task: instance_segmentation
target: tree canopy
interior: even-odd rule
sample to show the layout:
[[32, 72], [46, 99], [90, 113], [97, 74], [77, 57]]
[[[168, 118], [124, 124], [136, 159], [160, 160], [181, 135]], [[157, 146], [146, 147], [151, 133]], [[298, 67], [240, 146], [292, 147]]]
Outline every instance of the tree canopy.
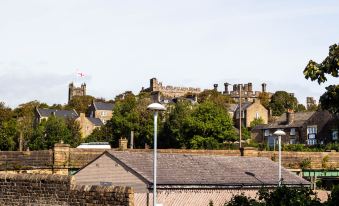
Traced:
[[285, 91], [276, 91], [272, 96], [270, 104], [270, 109], [271, 107], [273, 116], [279, 116], [281, 115], [289, 109], [291, 109], [295, 111], [299, 111], [297, 109], [298, 103], [297, 99], [293, 96]]

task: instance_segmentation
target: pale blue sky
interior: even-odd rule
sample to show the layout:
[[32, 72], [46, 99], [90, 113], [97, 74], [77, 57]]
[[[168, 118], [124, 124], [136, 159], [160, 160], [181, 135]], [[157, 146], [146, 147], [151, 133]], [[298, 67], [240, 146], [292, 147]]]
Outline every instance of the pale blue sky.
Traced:
[[292, 1], [236, 0], [232, 1], [210, 0], [133, 1], [125, 0], [20, 0], [0, 0], [0, 100], [13, 107], [21, 103], [36, 99], [43, 102], [63, 104], [67, 102], [68, 83], [76, 80], [75, 75], [76, 71], [82, 71], [87, 75], [85, 79], [88, 87], [88, 94], [109, 99], [126, 90], [139, 92], [142, 86], [148, 87], [150, 78], [156, 77], [166, 85], [201, 87], [203, 89], [212, 88], [214, 83], [218, 83], [221, 91], [224, 82], [237, 83], [253, 82], [255, 90], [260, 90], [261, 82], [266, 82], [268, 91], [285, 90], [295, 93], [301, 103], [305, 103], [305, 96], [313, 96], [317, 98], [324, 92], [324, 86], [331, 83], [337, 83], [338, 79], [331, 79], [327, 84], [319, 86], [316, 82], [311, 82], [304, 79], [302, 72], [310, 58], [320, 62], [328, 53], [328, 46], [339, 42], [339, 1]]

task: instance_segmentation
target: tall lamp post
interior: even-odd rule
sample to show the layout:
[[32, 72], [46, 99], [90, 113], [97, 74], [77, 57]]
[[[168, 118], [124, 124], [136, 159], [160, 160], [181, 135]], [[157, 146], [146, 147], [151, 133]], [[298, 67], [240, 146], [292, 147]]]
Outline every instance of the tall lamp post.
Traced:
[[157, 204], [157, 193], [156, 188], [157, 168], [157, 122], [158, 112], [161, 111], [165, 111], [166, 109], [164, 106], [158, 103], [152, 103], [146, 108], [149, 110], [154, 111], [154, 139], [153, 158], [153, 206], [156, 206]]
[[280, 188], [281, 184], [281, 179], [282, 181], [281, 172], [281, 136], [286, 135], [286, 133], [285, 132], [281, 130], [278, 130], [274, 132], [274, 135], [278, 136], [278, 140], [279, 152], [279, 164], [278, 179], [278, 185]]

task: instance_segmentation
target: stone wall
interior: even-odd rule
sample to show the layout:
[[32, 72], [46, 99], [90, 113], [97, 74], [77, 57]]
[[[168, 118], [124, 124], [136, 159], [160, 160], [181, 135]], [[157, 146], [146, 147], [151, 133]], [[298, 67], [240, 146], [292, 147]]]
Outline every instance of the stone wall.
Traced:
[[43, 175], [21, 174], [0, 174], [0, 205], [35, 205], [33, 206], [40, 205], [106, 205], [129, 206], [134, 206], [134, 191], [129, 187], [101, 186], [76, 186], [72, 184], [73, 180], [72, 177], [56, 175]]

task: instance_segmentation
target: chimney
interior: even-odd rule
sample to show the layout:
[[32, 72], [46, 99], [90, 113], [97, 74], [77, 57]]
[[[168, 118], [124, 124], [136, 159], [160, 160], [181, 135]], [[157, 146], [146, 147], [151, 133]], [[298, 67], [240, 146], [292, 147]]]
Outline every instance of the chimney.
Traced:
[[287, 124], [290, 124], [294, 122], [295, 118], [295, 114], [293, 110], [289, 109], [288, 109], [286, 113], [286, 120]]
[[248, 83], [248, 92], [252, 92], [253, 90], [252, 83]]
[[266, 83], [262, 83], [262, 92], [266, 92]]
[[228, 89], [229, 83], [225, 82], [227, 83], [224, 83], [225, 88], [224, 93], [225, 94], [229, 94], [229, 90]]
[[126, 138], [122, 137], [119, 139], [119, 150], [123, 151], [126, 150], [127, 150], [127, 146], [128, 142]]
[[217, 91], [218, 91], [218, 84], [214, 84], [214, 90]]
[[244, 91], [248, 92], [249, 88], [248, 89], [248, 84], [245, 84], [244, 87]]

